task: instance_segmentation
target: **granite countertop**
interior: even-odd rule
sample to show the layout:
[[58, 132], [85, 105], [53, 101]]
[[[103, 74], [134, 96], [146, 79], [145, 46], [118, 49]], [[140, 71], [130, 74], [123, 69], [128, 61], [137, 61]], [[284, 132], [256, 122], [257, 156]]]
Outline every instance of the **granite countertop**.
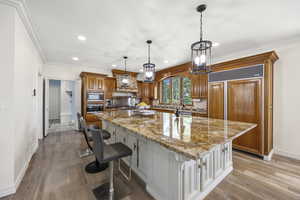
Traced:
[[96, 115], [101, 119], [106, 120], [114, 124], [125, 128], [130, 131], [156, 142], [165, 147], [171, 150], [184, 155], [192, 159], [197, 159], [216, 145], [221, 144], [234, 139], [239, 136], [256, 127], [256, 124], [208, 118], [203, 117], [185, 116], [181, 116], [177, 118], [174, 114], [162, 112], [151, 111], [145, 111], [144, 114], [139, 111], [131, 110], [116, 111], [103, 112]]

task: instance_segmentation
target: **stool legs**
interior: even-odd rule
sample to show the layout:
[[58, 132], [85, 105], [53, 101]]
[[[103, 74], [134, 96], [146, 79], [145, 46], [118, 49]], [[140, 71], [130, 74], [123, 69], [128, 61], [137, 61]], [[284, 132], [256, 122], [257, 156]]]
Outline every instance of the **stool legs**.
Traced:
[[113, 179], [114, 173], [113, 175], [113, 170], [114, 166], [113, 165], [113, 161], [110, 161], [109, 164], [110, 182], [109, 187], [109, 200], [113, 200], [114, 196], [114, 190]]

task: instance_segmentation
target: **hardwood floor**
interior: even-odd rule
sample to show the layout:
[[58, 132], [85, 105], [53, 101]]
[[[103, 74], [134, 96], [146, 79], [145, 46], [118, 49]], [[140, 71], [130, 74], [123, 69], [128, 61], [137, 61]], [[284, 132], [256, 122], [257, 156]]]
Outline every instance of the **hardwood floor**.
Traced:
[[[109, 180], [107, 172], [95, 174], [87, 174], [84, 170], [84, 166], [93, 160], [93, 156], [88, 157], [81, 159], [78, 155], [78, 151], [85, 148], [83, 138], [80, 133], [70, 131], [68, 132], [54, 133], [48, 136], [45, 140], [41, 142], [38, 151], [34, 156], [23, 180], [16, 194], [4, 198], [0, 198], [2, 200], [83, 200], [95, 200], [92, 189]], [[296, 199], [300, 200], [300, 161], [290, 159], [278, 156], [275, 156], [271, 162], [263, 161], [257, 158], [234, 151], [234, 171], [228, 176], [207, 196], [205, 200], [222, 200], [220, 199], [234, 200], [238, 199], [249, 200], [253, 199], [257, 200], [264, 199], [292, 200]], [[124, 180], [116, 172], [116, 181], [115, 186], [120, 192], [122, 200], [152, 200], [153, 198], [147, 193], [142, 185], [138, 183], [137, 179], [132, 179], [129, 183]]]

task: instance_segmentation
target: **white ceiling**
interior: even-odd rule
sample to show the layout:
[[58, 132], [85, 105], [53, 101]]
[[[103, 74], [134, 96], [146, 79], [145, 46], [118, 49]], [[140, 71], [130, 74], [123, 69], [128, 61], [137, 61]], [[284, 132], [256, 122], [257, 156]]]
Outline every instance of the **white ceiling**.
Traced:
[[[220, 43], [220, 47], [215, 47], [213, 53], [214, 57], [222, 56], [276, 42], [300, 36], [300, 0], [213, 0], [206, 1], [192, 0], [26, 0], [34, 28], [46, 57], [46, 63], [52, 63], [82, 65], [104, 68], [113, 68], [111, 64], [117, 64], [119, 69], [122, 65], [122, 56], [128, 55], [128, 70], [138, 71], [147, 58], [147, 50], [145, 41], [149, 39], [153, 40], [152, 51], [152, 60], [160, 69], [189, 61], [190, 57], [190, 45], [199, 39], [199, 15], [195, 10], [196, 6], [203, 3], [209, 5], [204, 15], [204, 38]], [[87, 41], [83, 42], [76, 39], [79, 34], [87, 37]], [[73, 61], [71, 57], [78, 57], [80, 61]], [[163, 62], [168, 59], [168, 64]]]

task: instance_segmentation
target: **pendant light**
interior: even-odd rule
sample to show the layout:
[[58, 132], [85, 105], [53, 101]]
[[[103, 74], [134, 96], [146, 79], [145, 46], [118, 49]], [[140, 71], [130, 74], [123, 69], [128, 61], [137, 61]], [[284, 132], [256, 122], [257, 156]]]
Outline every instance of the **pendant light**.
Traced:
[[126, 67], [127, 63], [126, 62], [128, 57], [126, 56], [122, 57], [124, 58], [124, 68], [125, 66], [124, 74], [122, 74], [120, 78], [121, 80], [121, 88], [128, 88], [129, 86], [130, 79], [130, 75], [127, 73], [126, 69], [127, 65]]
[[148, 62], [144, 64], [143, 65], [144, 78], [144, 82], [152, 82], [154, 81], [155, 73], [155, 64], [151, 63], [150, 58], [150, 46], [152, 42], [151, 40], [147, 40], [146, 42], [148, 45]]
[[191, 54], [192, 64], [191, 73], [194, 74], [205, 74], [211, 72], [210, 66], [211, 62], [211, 54], [212, 42], [208, 40], [203, 40], [202, 20], [202, 13], [206, 10], [206, 6], [207, 5], [203, 4], [197, 7], [197, 11], [200, 12], [200, 41], [196, 42], [191, 45]]

